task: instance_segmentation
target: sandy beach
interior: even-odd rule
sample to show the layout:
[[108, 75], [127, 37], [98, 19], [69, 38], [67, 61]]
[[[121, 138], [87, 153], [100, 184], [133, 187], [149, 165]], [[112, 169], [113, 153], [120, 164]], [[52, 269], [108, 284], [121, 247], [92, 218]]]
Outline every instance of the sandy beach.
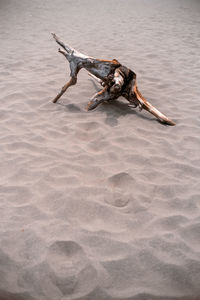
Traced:
[[[183, 0], [101, 0], [52, 1], [48, 0], [0, 0], [0, 38], [1, 44], [0, 67], [0, 156], [0, 300], [180, 300], [200, 300], [200, 17], [200, 2]], [[100, 88], [84, 70], [79, 73], [77, 85], [69, 89], [55, 105], [51, 102], [69, 78], [69, 63], [58, 52], [58, 47], [50, 33], [55, 32], [61, 39], [83, 53], [101, 59], [117, 59], [136, 73], [139, 88], [146, 99], [167, 116], [176, 122], [176, 126], [163, 126], [150, 113], [130, 108], [127, 101], [121, 98], [109, 104], [102, 104], [93, 111], [87, 112], [86, 107], [90, 98]]]

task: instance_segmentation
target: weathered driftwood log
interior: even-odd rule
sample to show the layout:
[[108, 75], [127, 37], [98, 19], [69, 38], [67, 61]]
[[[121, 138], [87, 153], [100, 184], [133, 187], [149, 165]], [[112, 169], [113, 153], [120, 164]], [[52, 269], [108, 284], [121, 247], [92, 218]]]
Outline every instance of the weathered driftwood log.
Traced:
[[130, 102], [132, 107], [139, 107], [140, 110], [144, 109], [154, 115], [157, 119], [166, 124], [171, 125], [175, 125], [175, 123], [169, 119], [149, 103], [142, 95], [139, 91], [137, 86], [136, 79], [136, 74], [131, 70], [126, 67], [121, 65], [116, 59], [111, 60], [104, 60], [96, 59], [92, 57], [85, 55], [77, 51], [68, 45], [64, 44], [55, 34], [52, 34], [55, 40], [64, 50], [60, 49], [58, 51], [65, 56], [69, 63], [71, 72], [70, 75], [70, 79], [62, 88], [59, 94], [54, 98], [53, 102], [56, 103], [69, 87], [76, 84], [77, 80], [77, 75], [79, 71], [83, 68], [87, 70], [91, 76], [97, 80], [102, 86], [102, 90], [94, 95], [90, 100], [88, 104], [88, 110], [91, 110], [97, 107], [102, 102], [116, 99], [121, 96], [122, 96]]

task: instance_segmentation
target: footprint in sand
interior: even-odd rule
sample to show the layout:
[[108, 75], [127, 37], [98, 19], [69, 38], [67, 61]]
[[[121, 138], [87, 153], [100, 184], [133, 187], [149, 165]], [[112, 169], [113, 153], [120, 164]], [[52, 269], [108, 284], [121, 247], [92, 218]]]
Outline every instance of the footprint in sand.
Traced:
[[52, 272], [50, 276], [53, 284], [57, 286], [64, 295], [68, 294], [81, 293], [86, 291], [91, 290], [96, 287], [96, 271], [90, 263], [84, 252], [82, 247], [77, 243], [73, 241], [56, 241], [50, 246], [49, 251], [47, 257], [47, 262]]
[[114, 189], [116, 188], [121, 189], [132, 189], [135, 182], [135, 181], [132, 176], [125, 172], [120, 172], [108, 178], [108, 182], [110, 186]]

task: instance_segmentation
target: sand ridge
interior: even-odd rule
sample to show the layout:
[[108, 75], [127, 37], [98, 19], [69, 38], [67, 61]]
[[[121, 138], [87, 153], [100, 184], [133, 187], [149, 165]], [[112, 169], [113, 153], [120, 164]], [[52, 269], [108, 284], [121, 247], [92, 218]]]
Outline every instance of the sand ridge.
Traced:
[[[13, 1], [0, 2], [0, 34], [1, 40], [0, 73], [0, 137], [1, 147], [0, 190], [0, 300], [94, 300], [112, 300], [116, 299], [143, 300], [196, 300], [200, 298], [200, 218], [199, 209], [200, 145], [199, 62], [200, 38], [198, 13], [200, 8], [198, 1], [162, 1], [158, 0], [126, 1], [40, 1]], [[162, 126], [151, 114], [131, 109], [125, 100], [120, 99], [114, 103], [101, 105], [95, 111], [87, 112], [85, 108], [89, 99], [99, 88], [84, 71], [80, 72], [77, 85], [68, 90], [56, 106], [51, 101], [70, 77], [68, 64], [57, 51], [57, 46], [51, 37], [50, 32], [55, 32], [79, 51], [95, 57], [106, 59], [116, 58], [137, 73], [139, 88], [149, 102], [177, 123], [175, 127]]]

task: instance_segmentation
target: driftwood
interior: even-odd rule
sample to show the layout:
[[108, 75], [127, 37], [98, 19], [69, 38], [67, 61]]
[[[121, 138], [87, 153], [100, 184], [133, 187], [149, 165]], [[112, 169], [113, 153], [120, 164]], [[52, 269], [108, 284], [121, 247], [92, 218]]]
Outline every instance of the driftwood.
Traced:
[[115, 59], [111, 60], [104, 60], [96, 59], [92, 57], [85, 55], [77, 51], [68, 45], [64, 44], [55, 34], [52, 34], [55, 40], [64, 50], [60, 49], [58, 51], [65, 56], [69, 63], [71, 72], [70, 75], [70, 79], [62, 88], [59, 94], [54, 98], [53, 102], [56, 103], [69, 87], [76, 84], [77, 80], [77, 75], [79, 71], [83, 68], [87, 70], [91, 76], [99, 82], [102, 86], [102, 90], [94, 95], [90, 100], [88, 104], [88, 110], [94, 109], [102, 102], [116, 99], [121, 96], [122, 96], [130, 102], [131, 106], [135, 108], [139, 107], [140, 110], [144, 109], [154, 115], [157, 119], [163, 123], [170, 125], [174, 125], [176, 124], [160, 112], [147, 101], [142, 95], [139, 91], [137, 86], [136, 79], [136, 75], [133, 71], [122, 65]]

